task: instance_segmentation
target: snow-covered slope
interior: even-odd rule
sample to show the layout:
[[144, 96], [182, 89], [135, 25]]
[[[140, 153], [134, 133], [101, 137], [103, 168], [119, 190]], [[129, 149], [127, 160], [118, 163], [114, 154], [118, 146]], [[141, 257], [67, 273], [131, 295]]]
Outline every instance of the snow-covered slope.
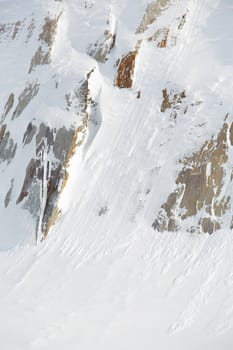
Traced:
[[111, 0], [35, 0], [13, 1], [0, 0], [0, 65], [1, 70], [0, 109], [0, 214], [0, 297], [1, 303], [0, 338], [5, 350], [32, 349], [163, 349], [231, 349], [233, 341], [232, 280], [232, 179], [233, 139], [232, 95], [233, 81], [232, 19], [233, 7], [229, 0], [156, 0]]

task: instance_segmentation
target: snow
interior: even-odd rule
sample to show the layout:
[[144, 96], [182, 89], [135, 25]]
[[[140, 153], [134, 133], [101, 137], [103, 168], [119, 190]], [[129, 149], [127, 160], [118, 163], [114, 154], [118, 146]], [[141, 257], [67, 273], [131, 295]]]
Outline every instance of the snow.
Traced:
[[142, 226], [128, 234], [123, 232], [110, 238], [108, 234], [93, 234], [88, 247], [86, 235], [72, 235], [69, 231], [64, 232], [61, 225], [60, 236], [54, 237], [50, 236], [44, 245], [39, 247], [25, 247], [1, 255], [1, 287], [0, 291], [3, 311], [0, 316], [1, 322], [1, 339], [5, 349], [65, 349], [63, 347], [89, 349], [126, 349], [131, 348], [140, 349], [144, 347], [151, 349], [158, 346], [162, 349], [194, 349], [198, 348], [231, 349], [233, 319], [231, 302], [232, 298], [232, 239], [230, 234], [224, 233], [212, 236], [191, 237], [182, 233], [158, 235]]
[[[36, 119], [60, 126], [73, 120], [63, 108], [64, 94], [71, 89], [95, 66], [90, 82], [91, 93], [99, 105], [100, 128], [87, 135], [86, 143], [77, 150], [69, 165], [69, 180], [60, 199], [62, 215], [45, 240], [35, 245], [30, 214], [14, 206], [6, 210], [1, 206], [0, 247], [0, 338], [3, 350], [64, 350], [108, 350], [155, 350], [192, 350], [196, 349], [231, 350], [233, 342], [233, 242], [231, 232], [224, 229], [212, 235], [194, 235], [183, 232], [159, 234], [150, 227], [157, 212], [173, 189], [175, 178], [180, 166], [178, 160], [197, 149], [210, 137], [221, 129], [226, 113], [232, 113], [233, 68], [232, 63], [232, 5], [230, 0], [200, 0], [171, 1], [171, 5], [145, 33], [136, 36], [135, 32], [147, 6], [148, 1], [111, 0], [85, 1], [63, 1], [14, 1], [15, 4], [0, 0], [0, 20], [4, 23], [26, 18], [29, 23], [33, 12], [40, 26], [48, 10], [55, 15], [63, 11], [53, 52], [51, 66], [41, 67], [32, 74], [34, 79], [38, 79], [42, 87], [38, 95], [29, 106], [22, 119], [8, 122], [14, 140], [22, 143], [17, 129], [29, 121], [34, 110]], [[0, 102], [3, 107], [10, 91], [20, 93], [29, 79], [27, 72], [31, 58], [37, 47], [36, 38], [40, 28], [36, 27], [33, 40], [25, 46], [22, 33], [16, 43], [4, 42], [0, 62], [2, 72]], [[175, 30], [178, 17], [187, 11], [187, 21], [182, 31], [177, 34], [177, 45], [158, 50], [157, 44], [143, 41], [137, 61], [133, 87], [128, 90], [116, 88], [113, 84], [116, 60], [134, 48], [139, 37], [147, 38], [158, 29], [169, 24]], [[96, 41], [103, 33], [109, 15], [117, 29], [117, 43], [106, 64], [97, 63], [86, 54], [87, 46]], [[160, 113], [162, 90], [167, 87], [180, 91], [186, 90], [188, 104], [201, 101], [174, 122], [168, 113]], [[1, 192], [7, 191], [13, 174], [19, 173], [14, 187], [21, 188], [25, 167], [33, 151], [29, 146], [27, 152], [22, 150], [17, 159], [7, 167], [1, 165]], [[54, 92], [54, 74], [60, 83], [58, 91]], [[141, 99], [136, 98], [137, 90], [141, 90]], [[23, 55], [19, 53], [23, 44], [25, 51]]]

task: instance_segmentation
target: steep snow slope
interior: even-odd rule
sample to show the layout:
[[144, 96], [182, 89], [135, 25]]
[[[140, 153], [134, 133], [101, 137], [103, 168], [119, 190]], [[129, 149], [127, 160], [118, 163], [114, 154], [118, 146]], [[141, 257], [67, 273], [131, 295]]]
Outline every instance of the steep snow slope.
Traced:
[[0, 293], [1, 300], [0, 337], [5, 349], [142, 349], [232, 349], [233, 338], [232, 290], [233, 286], [231, 221], [232, 191], [232, 149], [233, 139], [231, 90], [233, 83], [232, 48], [232, 4], [226, 0], [147, 1], [63, 0], [10, 2], [0, 0], [1, 92], [0, 156], [1, 160]]

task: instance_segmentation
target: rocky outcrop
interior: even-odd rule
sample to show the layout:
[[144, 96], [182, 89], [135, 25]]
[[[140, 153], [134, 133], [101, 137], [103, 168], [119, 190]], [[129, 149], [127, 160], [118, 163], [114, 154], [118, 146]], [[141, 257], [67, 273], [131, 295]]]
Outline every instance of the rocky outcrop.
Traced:
[[[131, 51], [118, 60], [116, 64], [117, 68], [117, 72], [114, 84], [121, 88], [131, 88], [133, 84], [133, 77], [135, 69], [135, 64], [138, 53], [142, 43], [144, 40], [148, 43], [156, 43], [157, 48], [162, 49], [175, 46], [177, 41], [178, 32], [182, 30], [186, 22], [186, 17], [187, 13], [178, 18], [174, 18], [174, 23], [171, 22], [168, 26], [157, 29], [153, 35], [148, 36], [146, 32], [150, 25], [152, 25], [163, 12], [168, 9], [171, 2], [170, 0], [158, 0], [150, 3], [148, 6], [140, 24], [135, 33], [138, 35], [138, 40], [134, 50]], [[139, 34], [145, 33], [143, 37]], [[97, 43], [95, 47], [98, 47]], [[182, 96], [179, 98], [183, 98]]]
[[[9, 92], [1, 111], [0, 132], [0, 164], [5, 162], [2, 168], [7, 175], [9, 170], [6, 166], [15, 158], [13, 168], [17, 164], [21, 164], [20, 159], [21, 154], [28, 158], [23, 160], [24, 168], [19, 174], [18, 178], [14, 177], [11, 181], [5, 177], [5, 192], [1, 199], [2, 203], [7, 210], [12, 210], [15, 204], [20, 208], [28, 211], [34, 219], [36, 240], [40, 240], [46, 236], [59, 215], [59, 198], [68, 178], [68, 171], [69, 161], [77, 147], [81, 145], [86, 136], [89, 116], [93, 115], [96, 104], [90, 99], [89, 85], [88, 81], [93, 71], [91, 71], [83, 80], [76, 84], [77, 88], [72, 88], [65, 96], [65, 90], [63, 91], [64, 103], [61, 107], [61, 113], [66, 113], [69, 119], [65, 126], [60, 122], [51, 118], [46, 123], [46, 114], [40, 122], [40, 115], [36, 112], [31, 116], [29, 107], [40, 91], [40, 77], [36, 76], [33, 80], [25, 78], [23, 88], [17, 95], [14, 90]], [[20, 38], [32, 57], [28, 73], [32, 73], [38, 65], [43, 65], [51, 63], [51, 56], [56, 36], [60, 15], [46, 15], [37, 38], [39, 43], [36, 52], [31, 50], [30, 40], [37, 31], [36, 23], [33, 17], [11, 24], [0, 25], [0, 42], [4, 40], [16, 40], [22, 34]], [[96, 51], [96, 58], [103, 59], [103, 56], [113, 48], [115, 40], [114, 34], [106, 31], [104, 35], [104, 41], [103, 46], [99, 41], [99, 57]], [[21, 128], [17, 138], [17, 144], [11, 136], [15, 122]], [[56, 79], [56, 91], [61, 97], [61, 91]], [[70, 111], [69, 115], [65, 110]]]
[[34, 33], [34, 31], [36, 27], [35, 23], [35, 19], [31, 16], [32, 17], [22, 19], [15, 22], [0, 24], [0, 43], [4, 42], [5, 41], [14, 41], [19, 40], [20, 36], [23, 35], [23, 37], [21, 37], [26, 44], [29, 43], [30, 40]]
[[90, 72], [85, 80], [81, 81], [79, 87], [66, 95], [67, 110], [81, 116], [81, 123], [78, 127], [72, 126], [69, 128], [64, 127], [58, 128], [53, 128], [43, 123], [41, 123], [38, 129], [31, 123], [29, 123], [25, 132], [23, 139], [23, 143], [25, 146], [31, 142], [34, 137], [36, 146], [35, 157], [30, 160], [26, 170], [23, 184], [19, 195], [17, 199], [16, 204], [22, 203], [23, 208], [29, 211], [34, 218], [36, 223], [36, 239], [42, 239], [48, 234], [49, 230], [59, 216], [59, 212], [58, 202], [60, 194], [64, 188], [68, 177], [68, 171], [69, 161], [73, 154], [77, 146], [81, 145], [86, 135], [89, 112], [89, 106], [91, 102], [89, 95], [89, 85], [88, 80], [92, 72]]
[[34, 31], [36, 27], [35, 23], [35, 19], [33, 18], [32, 18], [29, 24], [28, 24], [26, 32], [27, 32], [26, 39], [25, 38], [25, 43], [28, 43], [33, 35]]
[[40, 44], [31, 61], [29, 69], [29, 73], [31, 73], [34, 68], [39, 65], [45, 65], [50, 63], [51, 61], [51, 54], [56, 35], [58, 23], [61, 13], [60, 15], [54, 18], [52, 18], [46, 17], [44, 23], [43, 27], [38, 39]]
[[22, 28], [24, 24], [25, 20], [23, 21], [18, 21], [11, 23], [0, 24], [0, 43], [4, 40], [14, 40], [16, 39], [19, 32]]
[[108, 56], [115, 45], [116, 35], [116, 34], [111, 32], [110, 30], [106, 30], [104, 33], [103, 38], [102, 38], [98, 40], [93, 44], [88, 47], [87, 53], [91, 56], [97, 61], [101, 63], [103, 63], [107, 61], [108, 60]]
[[31, 101], [34, 97], [38, 94], [40, 85], [36, 82], [34, 83], [28, 83], [24, 90], [23, 91], [19, 96], [17, 105], [13, 113], [12, 118], [13, 119], [14, 119], [18, 118]]
[[4, 122], [5, 119], [8, 114], [12, 108], [14, 104], [14, 95], [12, 92], [9, 96], [7, 101], [4, 107], [4, 111], [2, 115], [1, 122], [1, 123]]
[[216, 138], [212, 138], [204, 143], [200, 150], [194, 153], [190, 156], [180, 161], [183, 166], [176, 180], [176, 187], [173, 193], [169, 195], [167, 201], [163, 204], [157, 217], [152, 226], [159, 231], [174, 231], [182, 227], [182, 222], [191, 217], [195, 217], [198, 223], [196, 227], [189, 227], [190, 231], [206, 232], [210, 234], [221, 228], [221, 223], [224, 215], [229, 208], [230, 196], [223, 191], [223, 184], [230, 180], [226, 172], [226, 165], [228, 161], [228, 149], [231, 143], [233, 126], [226, 121]]
[[6, 194], [5, 198], [4, 203], [5, 208], [7, 208], [11, 200], [11, 197], [14, 183], [14, 179], [12, 179], [11, 182], [10, 188]]
[[[166, 27], [162, 27], [156, 30], [153, 35], [146, 37], [147, 42], [151, 43], [155, 43], [158, 48], [162, 49], [170, 47], [176, 46], [178, 37], [181, 31], [184, 27], [187, 19], [187, 15], [188, 11], [187, 12], [174, 19], [169, 24], [168, 22]], [[172, 1], [158, 1], [149, 5], [140, 26], [139, 27], [136, 32], [138, 34], [142, 33], [160, 16], [162, 12], [168, 8]]]
[[183, 114], [187, 113], [188, 107], [188, 106], [185, 102], [186, 97], [186, 93], [184, 89], [180, 92], [176, 91], [172, 88], [169, 92], [167, 88], [166, 88], [162, 90], [162, 101], [161, 105], [160, 110], [163, 113], [169, 110], [171, 111], [170, 116], [175, 119], [176, 119], [178, 111], [185, 113]]
[[148, 6], [141, 22], [139, 26], [136, 31], [136, 34], [145, 32], [151, 24], [155, 22], [156, 20], [167, 7], [170, 3], [172, 1], [168, 0], [157, 0], [152, 2], [148, 5]]
[[152, 36], [148, 38], [148, 42], [155, 41], [153, 42], [157, 42], [157, 47], [162, 48], [163, 48], [167, 47], [169, 32], [171, 31], [167, 28], [162, 28], [158, 30], [157, 30]]
[[10, 136], [10, 132], [8, 131], [7, 130], [7, 126], [8, 125], [4, 124], [0, 127], [0, 163], [5, 161], [9, 164], [13, 158], [14, 158], [17, 147], [17, 145], [14, 141]]
[[23, 137], [23, 144], [26, 145], [31, 143], [32, 139], [34, 136], [36, 132], [37, 128], [37, 127], [30, 122], [28, 125]]
[[67, 129], [64, 127], [58, 130], [50, 127], [42, 123], [36, 135], [36, 157], [30, 160], [26, 170], [24, 181], [21, 191], [17, 200], [16, 204], [23, 202], [23, 207], [28, 210], [36, 220], [37, 228], [37, 233], [38, 239], [47, 228], [47, 224], [49, 220], [57, 201], [60, 189], [62, 179], [65, 177], [67, 157], [69, 153], [72, 144], [75, 131], [74, 129]]
[[120, 88], [131, 88], [133, 83], [133, 78], [135, 66], [135, 62], [138, 51], [136, 48], [135, 50], [130, 52], [126, 55], [121, 58], [117, 63], [117, 74], [115, 78], [115, 85]]

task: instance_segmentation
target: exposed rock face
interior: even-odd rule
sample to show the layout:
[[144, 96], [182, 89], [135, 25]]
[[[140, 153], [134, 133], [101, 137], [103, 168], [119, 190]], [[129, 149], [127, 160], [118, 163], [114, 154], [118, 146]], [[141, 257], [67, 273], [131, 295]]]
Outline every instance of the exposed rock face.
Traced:
[[107, 61], [108, 57], [108, 55], [114, 47], [115, 46], [116, 34], [111, 32], [110, 30], [106, 30], [102, 39], [100, 39], [94, 44], [89, 46], [88, 50], [87, 51], [89, 55], [96, 59], [96, 61], [103, 63]]
[[139, 26], [136, 31], [136, 33], [141, 33], [145, 32], [152, 23], [155, 22], [158, 17], [159, 17], [163, 10], [165, 10], [168, 5], [170, 4], [170, 0], [157, 0], [150, 3], [147, 8], [143, 18]]
[[135, 67], [135, 63], [136, 57], [138, 53], [138, 49], [130, 52], [126, 55], [122, 57], [117, 66], [117, 74], [115, 80], [115, 85], [119, 87], [120, 88], [131, 88], [133, 83], [133, 76]]
[[171, 110], [171, 118], [172, 116], [175, 120], [176, 119], [178, 110], [182, 110], [184, 114], [185, 113], [186, 113], [188, 109], [188, 105], [184, 104], [186, 96], [186, 94], [185, 90], [184, 90], [180, 92], [175, 92], [174, 90], [170, 90], [170, 92], [168, 92], [167, 88], [166, 88], [162, 90], [162, 96], [163, 98], [160, 110], [163, 113], [167, 111], [167, 110]]
[[49, 64], [51, 61], [51, 53], [53, 45], [56, 35], [58, 22], [61, 15], [60, 13], [60, 15], [52, 19], [48, 17], [45, 18], [45, 22], [43, 26], [42, 31], [39, 36], [39, 39], [40, 45], [31, 61], [30, 67], [29, 69], [29, 73], [31, 73], [34, 68], [38, 65], [42, 65]]
[[1, 123], [4, 122], [4, 121], [6, 117], [10, 111], [14, 104], [14, 95], [12, 92], [9, 96], [7, 101], [4, 107], [4, 111], [2, 115], [1, 122]]
[[7, 208], [11, 200], [11, 197], [14, 183], [14, 179], [11, 180], [11, 184], [10, 188], [6, 194], [5, 198], [4, 203], [5, 208]]
[[23, 138], [23, 144], [26, 145], [31, 143], [32, 139], [34, 136], [36, 132], [37, 128], [37, 127], [30, 122], [28, 125]]
[[19, 32], [24, 24], [24, 21], [15, 21], [17, 22], [2, 24], [0, 24], [0, 42], [2, 42], [4, 40], [15, 40]]
[[13, 113], [12, 118], [13, 119], [14, 119], [18, 118], [34, 97], [38, 94], [40, 85], [36, 83], [28, 83], [24, 90], [23, 91], [18, 98], [18, 103]]
[[200, 219], [199, 224], [202, 231], [204, 233], [212, 234], [213, 233], [221, 228], [220, 223], [209, 217], [204, 217]]
[[35, 25], [35, 21], [33, 17], [28, 25], [27, 29], [27, 33], [25, 43], [28, 43], [32, 36], [36, 26]]
[[181, 161], [183, 167], [176, 180], [176, 189], [168, 198], [166, 202], [162, 206], [159, 214], [152, 226], [159, 231], [174, 231], [180, 226], [182, 221], [195, 216], [199, 217], [199, 225], [195, 228], [189, 228], [192, 230], [211, 233], [221, 228], [221, 219], [229, 207], [230, 197], [222, 192], [223, 184], [226, 177], [225, 166], [228, 160], [228, 146], [232, 137], [233, 126], [225, 122], [221, 130], [215, 139], [213, 138], [205, 143], [199, 151]]
[[14, 158], [17, 147], [17, 145], [14, 141], [10, 136], [10, 132], [6, 130], [8, 129], [7, 128], [6, 124], [3, 124], [0, 128], [0, 163], [5, 161], [9, 164], [12, 159]]
[[[152, 43], [156, 43], [157, 47], [161, 49], [176, 46], [177, 42], [177, 39], [180, 34], [181, 30], [184, 28], [188, 11], [176, 19], [175, 19], [165, 27], [161, 27], [154, 32], [154, 34], [146, 38], [147, 42]], [[161, 14], [164, 11], [169, 8], [169, 5], [171, 5], [171, 1], [155, 1], [149, 5], [147, 9], [143, 19], [138, 29], [137, 28], [136, 34], [144, 33], [148, 29], [150, 25], [152, 25]], [[146, 37], [146, 32], [145, 35]]]
[[[161, 0], [153, 1], [148, 5], [145, 14], [141, 13], [141, 22], [138, 28], [133, 30], [131, 39], [134, 44], [122, 55], [121, 40], [120, 36], [116, 46], [115, 10], [112, 3], [110, 10], [114, 15], [107, 21], [102, 22], [100, 31], [93, 42], [88, 48], [86, 43], [80, 45], [75, 40], [81, 36], [70, 32], [72, 13], [67, 14], [62, 23], [64, 31], [58, 42], [62, 50], [67, 47], [71, 63], [65, 61], [64, 66], [62, 56], [50, 66], [62, 9], [66, 10], [71, 6], [57, 0], [52, 3], [49, 14], [45, 8], [35, 20], [32, 14], [17, 22], [0, 25], [0, 39], [1, 47], [4, 51], [10, 43], [13, 48], [22, 43], [28, 56], [23, 60], [12, 60], [17, 67], [13, 71], [17, 76], [19, 82], [14, 86], [14, 76], [10, 77], [7, 92], [0, 96], [2, 103], [0, 129], [0, 172], [5, 173], [1, 202], [7, 210], [26, 209], [34, 218], [37, 240], [44, 238], [59, 216], [59, 198], [68, 178], [69, 161], [77, 147], [81, 145], [87, 135], [87, 140], [83, 150], [84, 154], [97, 133], [102, 121], [102, 108], [105, 96], [105, 82], [97, 95], [90, 93], [89, 79], [94, 70], [87, 74], [86, 78], [80, 81], [84, 69], [90, 69], [89, 64], [99, 68], [98, 77], [91, 86], [98, 91], [102, 73], [106, 74], [106, 83], [110, 80], [116, 88], [134, 90], [123, 93], [134, 96], [143, 111], [145, 101], [156, 105], [160, 110], [165, 134], [161, 133], [165, 141], [151, 134], [150, 144], [146, 145], [148, 154], [157, 140], [159, 146], [168, 144], [181, 115], [188, 125], [195, 126], [187, 121], [189, 114], [194, 119], [193, 106], [201, 101], [188, 105], [187, 88], [176, 88], [176, 75], [171, 74], [171, 78], [161, 91], [162, 101], [155, 93], [150, 101], [146, 89], [150, 84], [140, 85], [143, 79], [149, 83], [151, 78], [159, 81], [157, 86], [168, 78], [168, 74], [150, 77], [147, 73], [147, 57], [151, 51], [151, 57], [148, 61], [151, 67], [156, 56], [154, 68], [161, 67], [161, 71], [167, 71], [163, 64], [167, 56], [172, 60], [173, 54], [170, 48], [178, 43], [188, 16], [187, 8], [169, 0]], [[207, 141], [201, 148], [190, 156], [180, 161], [180, 171], [174, 182], [174, 187], [156, 215], [153, 227], [160, 231], [174, 231], [182, 227], [193, 231], [213, 233], [221, 227], [222, 220], [230, 204], [230, 194], [223, 191], [222, 185], [226, 178], [225, 168], [229, 161], [228, 150], [233, 144], [233, 126], [226, 121], [217, 137]], [[106, 64], [106, 69], [89, 58], [81, 68], [75, 66], [81, 57], [87, 53], [98, 62]], [[112, 75], [112, 59], [107, 62], [111, 55], [113, 60], [116, 55], [119, 59], [115, 66], [114, 79]], [[95, 10], [94, 1], [83, 3], [83, 8]], [[23, 165], [17, 178], [11, 175], [22, 161]], [[98, 215], [105, 215], [107, 206], [102, 205]], [[195, 216], [195, 225], [185, 224]], [[148, 136], [152, 123], [145, 124], [145, 131], [148, 126]], [[152, 190], [153, 184], [149, 185], [145, 196]], [[144, 207], [144, 196], [139, 206]], [[169, 9], [174, 3], [174, 13]], [[163, 19], [156, 21], [162, 13]], [[139, 51], [143, 58], [138, 59]], [[11, 61], [6, 67], [10, 70]], [[137, 67], [138, 76], [134, 75]], [[181, 52], [174, 49], [175, 54]], [[40, 70], [35, 68], [41, 64]], [[68, 46], [66, 40], [71, 40]], [[19, 133], [14, 131], [19, 127]], [[121, 35], [121, 28], [117, 34]], [[137, 66], [146, 63], [143, 67]], [[169, 136], [166, 135], [167, 127]], [[105, 114], [107, 109], [103, 108]]]
[[35, 19], [31, 16], [32, 17], [22, 19], [15, 22], [0, 24], [0, 43], [4, 42], [5, 41], [15, 41], [19, 40], [20, 37], [23, 33], [23, 40], [26, 44], [29, 43], [29, 42], [33, 35], [36, 27], [35, 23]]
[[[117, 70], [117, 74], [115, 78], [115, 85], [121, 88], [131, 88], [133, 84], [133, 79], [136, 59], [142, 42], [145, 39], [140, 38], [137, 43], [135, 49], [131, 51], [116, 62]], [[175, 29], [168, 27], [164, 27], [156, 30], [154, 34], [146, 38], [145, 38], [147, 42], [155, 42], [158, 48], [162, 49], [168, 46], [172, 47], [176, 45], [177, 35], [176, 37], [177, 31], [182, 29], [185, 23], [186, 19], [186, 14], [179, 18], [178, 19], [178, 23]], [[166, 10], [170, 4], [171, 0], [157, 0], [149, 4], [147, 8], [143, 18], [139, 26], [136, 31], [136, 34], [140, 34], [145, 32], [152, 23], [154, 23], [164, 10]], [[169, 108], [172, 108], [172, 105], [180, 101], [174, 101], [169, 102], [171, 105]], [[179, 98], [178, 96], [174, 96], [174, 99]], [[181, 95], [180, 99], [186, 97]], [[95, 47], [98, 47], [97, 43]], [[167, 93], [165, 90], [163, 93]]]
[[170, 30], [167, 28], [162, 28], [158, 30], [152, 36], [148, 38], [148, 42], [154, 41], [157, 42], [157, 46], [160, 48], [164, 48], [167, 47], [168, 38]]
[[[29, 144], [36, 133], [36, 150], [35, 158], [31, 159], [27, 167], [24, 180], [21, 191], [15, 204], [23, 203], [23, 208], [28, 210], [35, 219], [37, 228], [36, 239], [42, 239], [47, 235], [50, 228], [55, 222], [59, 214], [58, 202], [59, 196], [66, 183], [68, 176], [67, 170], [70, 158], [73, 154], [76, 147], [82, 143], [86, 133], [88, 117], [89, 117], [88, 107], [91, 101], [89, 94], [88, 80], [91, 74], [91, 71], [85, 80], [81, 82], [79, 88], [66, 95], [68, 110], [73, 111], [82, 117], [82, 123], [76, 129], [73, 125], [68, 129], [64, 127], [57, 129], [41, 123], [37, 132], [37, 128], [31, 123], [29, 123], [23, 138], [24, 145]], [[7, 195], [6, 203], [9, 202], [10, 192]]]
[[37, 228], [38, 238], [46, 230], [48, 222], [55, 206], [59, 195], [61, 182], [65, 175], [66, 170], [65, 167], [69, 151], [72, 144], [75, 131], [71, 129], [62, 128], [57, 131], [56, 129], [52, 129], [44, 124], [41, 124], [36, 137], [36, 157], [30, 161], [27, 167], [24, 182], [21, 191], [16, 203], [18, 204], [23, 201], [23, 207], [29, 210], [38, 223], [36, 224], [42, 226]]

